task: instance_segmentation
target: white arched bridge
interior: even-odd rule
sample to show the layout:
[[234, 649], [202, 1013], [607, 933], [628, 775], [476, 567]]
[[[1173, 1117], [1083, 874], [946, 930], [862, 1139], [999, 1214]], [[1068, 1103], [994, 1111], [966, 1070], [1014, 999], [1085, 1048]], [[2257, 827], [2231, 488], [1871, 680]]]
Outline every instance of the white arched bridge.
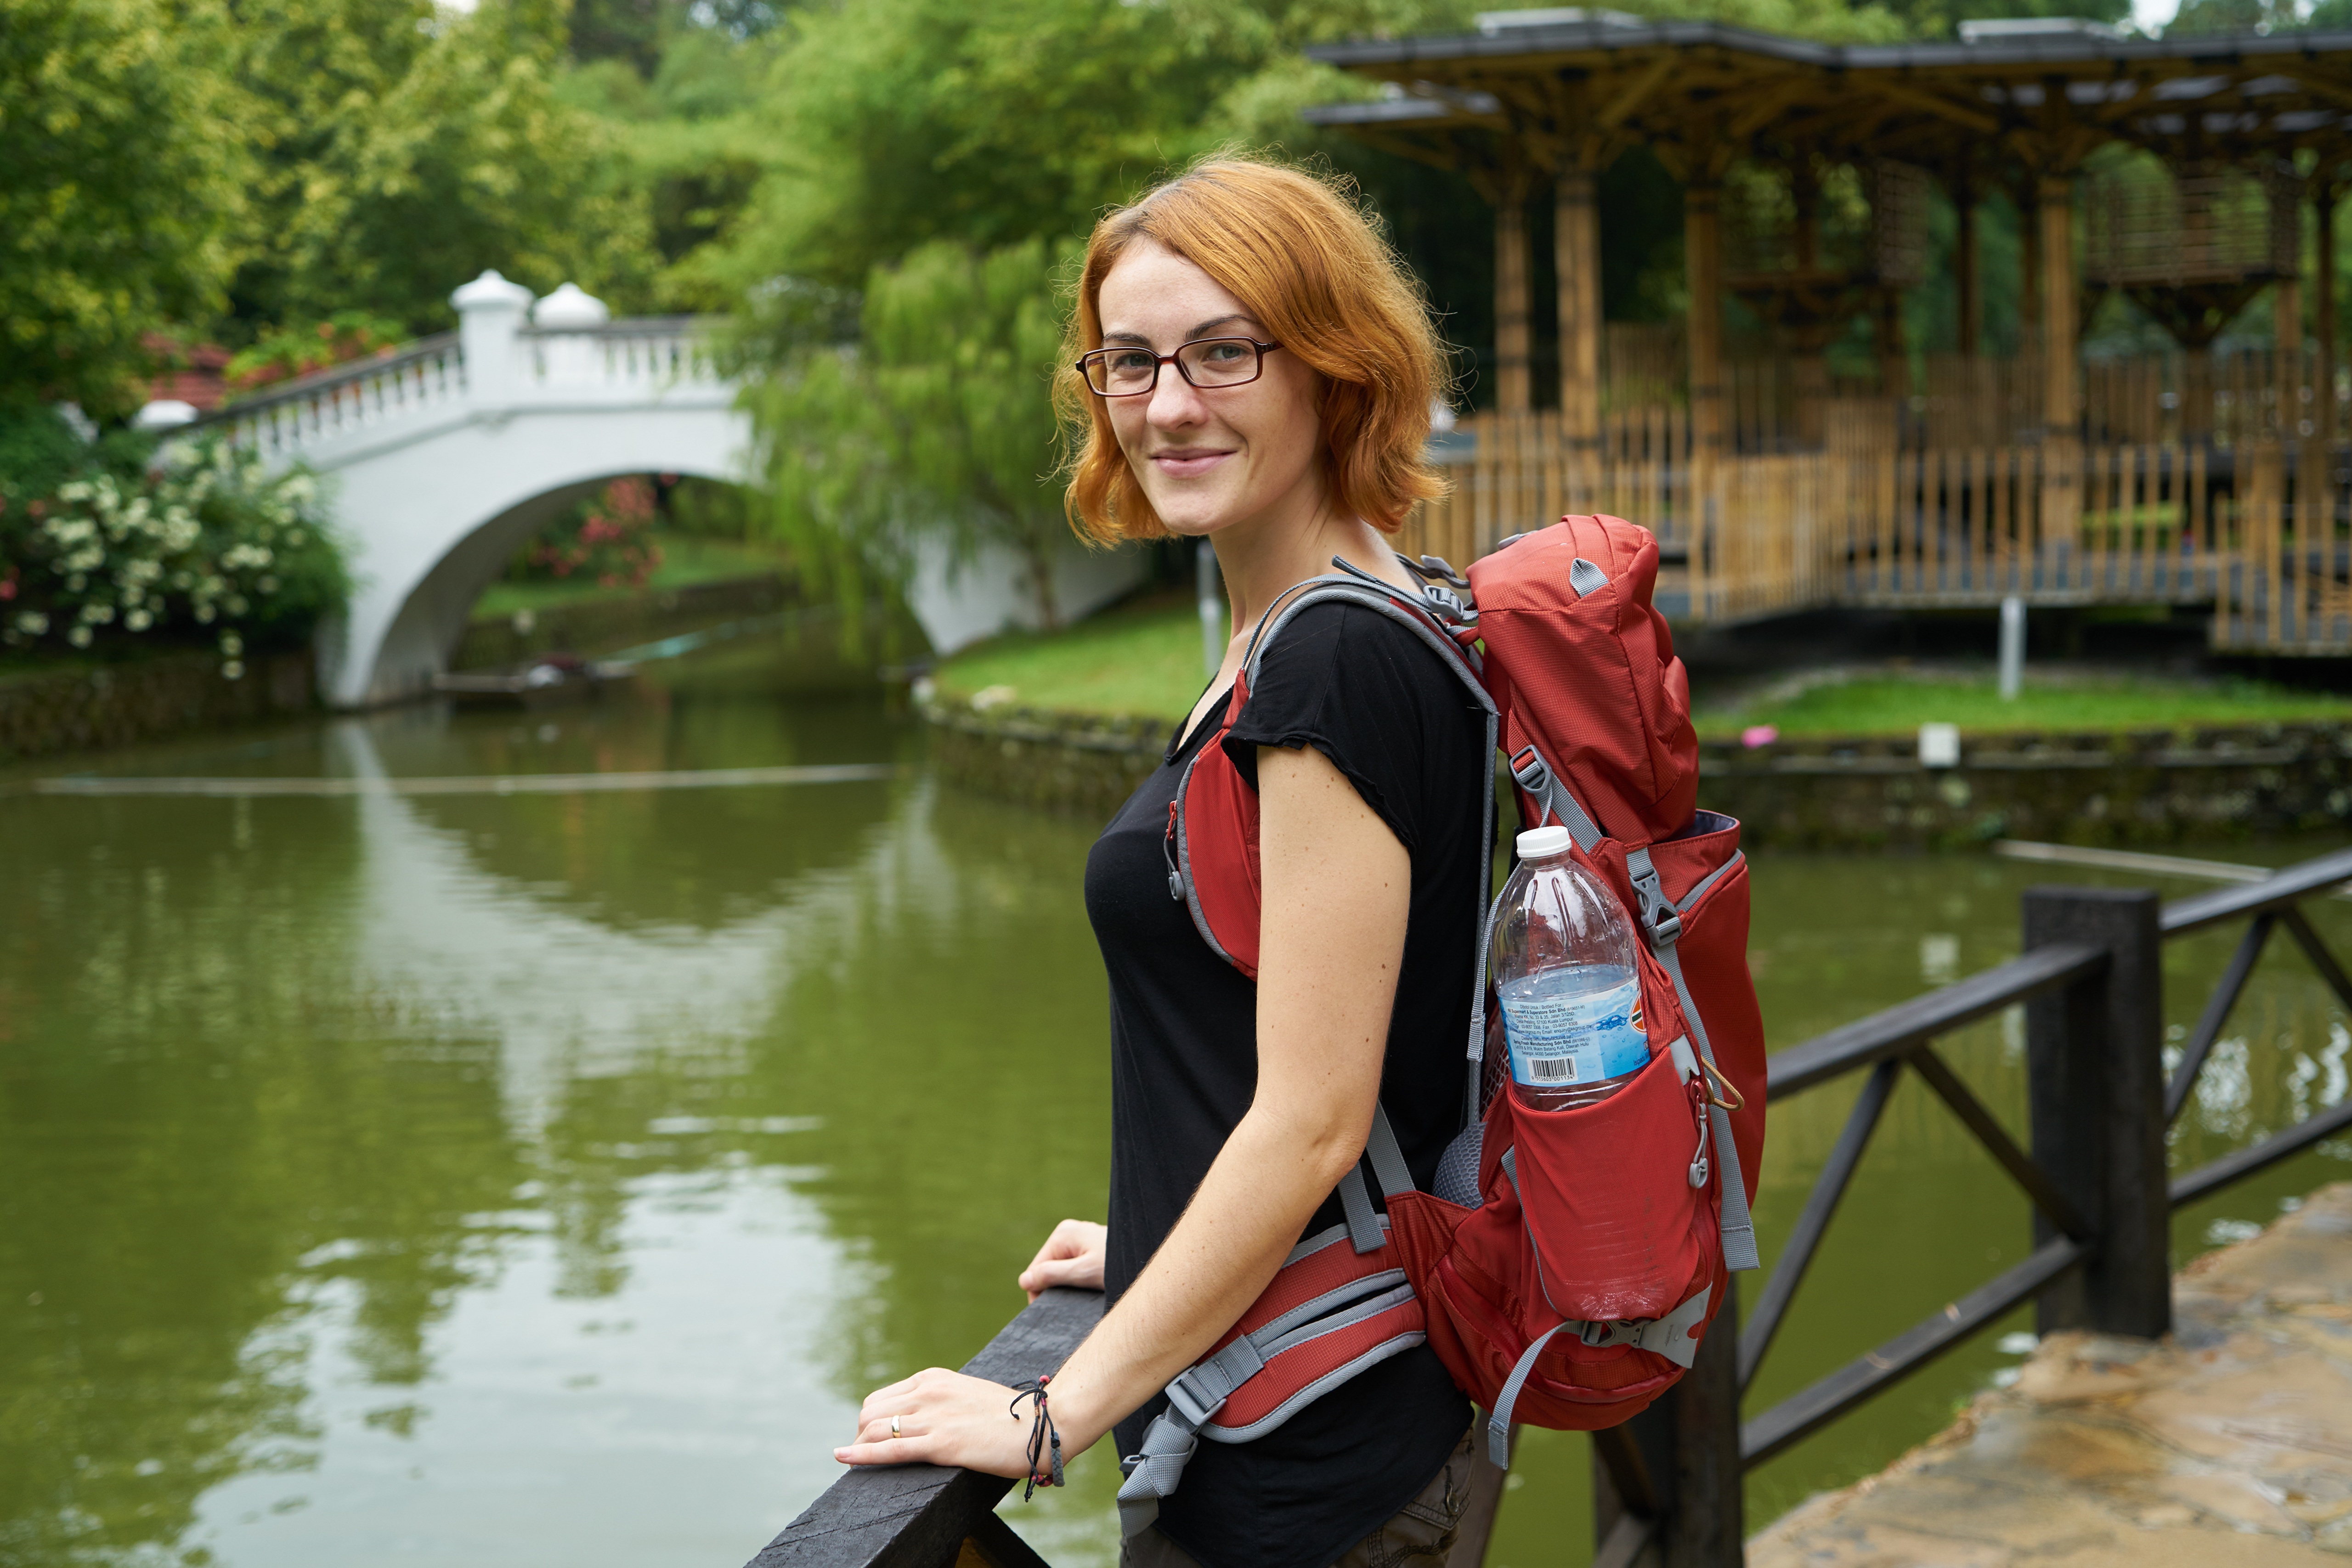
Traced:
[[[212, 432], [275, 461], [299, 462], [332, 479], [331, 509], [352, 551], [354, 593], [345, 616], [320, 630], [320, 690], [329, 705], [349, 709], [421, 695], [445, 668], [475, 601], [522, 542], [564, 508], [615, 477], [659, 472], [742, 483], [752, 475], [751, 424], [738, 405], [738, 385], [718, 372], [702, 324], [688, 317], [612, 320], [603, 305], [569, 284], [536, 302], [529, 289], [488, 271], [453, 294], [461, 326], [380, 360], [310, 377], [180, 428], [183, 435]], [[950, 571], [944, 558], [925, 567], [908, 593], [912, 610], [940, 653], [1027, 618], [1017, 569], [1008, 556]], [[1079, 614], [1117, 596], [1138, 579], [1133, 555], [1089, 556], [1072, 548], [1058, 574], [1062, 605]]]

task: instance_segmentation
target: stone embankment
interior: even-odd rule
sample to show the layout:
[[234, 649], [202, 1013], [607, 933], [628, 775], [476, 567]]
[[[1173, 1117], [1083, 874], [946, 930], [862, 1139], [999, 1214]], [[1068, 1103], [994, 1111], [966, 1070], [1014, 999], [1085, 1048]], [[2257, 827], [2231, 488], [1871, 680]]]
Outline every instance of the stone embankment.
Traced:
[[2197, 1260], [2175, 1281], [2176, 1333], [2159, 1343], [2067, 1333], [2045, 1338], [2011, 1387], [1981, 1395], [1955, 1426], [1875, 1477], [1805, 1504], [1748, 1543], [1748, 1568], [2308, 1568], [2352, 1557], [2352, 1183], [2324, 1188], [2260, 1237]]
[[[2352, 725], [2275, 724], [2238, 727], [1964, 737], [1957, 766], [1927, 767], [1913, 737], [1805, 737], [1750, 748], [1735, 740], [1701, 743], [1702, 804], [1742, 819], [1748, 848], [1857, 850], [1964, 848], [2003, 838], [2106, 845], [2157, 845], [2236, 833], [2283, 833], [2339, 827], [2352, 818]], [[936, 730], [938, 764], [954, 781], [976, 790], [1046, 808], [1107, 818], [1160, 758], [1171, 729], [1163, 720], [1101, 717], [988, 703], [985, 692], [974, 699], [935, 695], [921, 705]]]
[[947, 696], [919, 686], [915, 696], [919, 709], [933, 728], [935, 762], [944, 775], [960, 785], [996, 798], [1108, 820], [1141, 780], [1158, 767], [1173, 728], [1163, 720], [1129, 717], [1105, 717], [1025, 708], [991, 702], [986, 691], [971, 699]]
[[1742, 819], [1748, 845], [1808, 849], [1953, 848], [2004, 837], [2109, 845], [2151, 845], [2237, 832], [2273, 833], [2334, 828], [2352, 815], [2352, 725], [2271, 724], [2255, 726], [2044, 734], [1963, 735], [1958, 762], [1951, 768], [1925, 766], [1915, 737], [1809, 737], [1750, 748], [1732, 740], [1702, 744], [1702, 803]]
[[116, 664], [100, 664], [0, 676], [0, 762], [127, 745], [152, 738], [304, 713], [314, 708], [313, 656], [306, 650], [248, 658], [240, 679], [227, 679], [217, 652], [189, 650]]

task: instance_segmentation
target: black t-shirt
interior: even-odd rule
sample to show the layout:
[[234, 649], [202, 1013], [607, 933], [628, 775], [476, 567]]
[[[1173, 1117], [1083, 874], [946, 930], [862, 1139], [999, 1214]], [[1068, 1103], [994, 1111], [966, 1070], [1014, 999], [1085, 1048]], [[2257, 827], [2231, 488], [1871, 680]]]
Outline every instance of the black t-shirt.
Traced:
[[[1491, 777], [1483, 712], [1440, 655], [1384, 613], [1359, 606], [1325, 602], [1299, 612], [1267, 648], [1250, 700], [1224, 745], [1253, 789], [1259, 746], [1316, 747], [1347, 776], [1410, 853], [1412, 878], [1408, 925], [1381, 1093], [1417, 1183], [1426, 1188], [1461, 1114], [1465, 1031], [1489, 846], [1481, 842], [1481, 795]], [[1255, 984], [1212, 953], [1168, 884], [1162, 841], [1180, 773], [1216, 727], [1222, 700], [1127, 801], [1092, 849], [1085, 875], [1087, 909], [1108, 971], [1112, 1033], [1114, 1134], [1106, 1286], [1115, 1301], [1160, 1247], [1251, 1102], [1256, 1080]], [[1324, 1568], [1409, 1501], [1443, 1465], [1470, 1421], [1469, 1404], [1426, 1345], [1388, 1360], [1301, 1410], [1276, 1431], [1244, 1446], [1202, 1440], [1159, 1526], [1208, 1568]], [[1121, 1454], [1136, 1452], [1158, 1397], [1116, 1429]], [[1303, 1234], [1341, 1222], [1339, 1203], [1328, 1198]]]

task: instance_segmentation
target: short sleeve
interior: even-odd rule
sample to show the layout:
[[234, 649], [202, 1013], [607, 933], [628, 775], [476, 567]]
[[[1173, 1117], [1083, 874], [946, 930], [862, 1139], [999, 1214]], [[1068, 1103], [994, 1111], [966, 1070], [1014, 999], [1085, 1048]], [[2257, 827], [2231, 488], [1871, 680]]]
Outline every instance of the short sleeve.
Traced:
[[1432, 811], [1461, 809], [1457, 781], [1465, 762], [1464, 716], [1473, 702], [1450, 666], [1409, 629], [1374, 610], [1337, 602], [1310, 605], [1292, 619], [1265, 650], [1248, 701], [1223, 741], [1230, 759], [1255, 790], [1258, 747], [1313, 747], [1326, 756], [1415, 857], [1432, 841]]

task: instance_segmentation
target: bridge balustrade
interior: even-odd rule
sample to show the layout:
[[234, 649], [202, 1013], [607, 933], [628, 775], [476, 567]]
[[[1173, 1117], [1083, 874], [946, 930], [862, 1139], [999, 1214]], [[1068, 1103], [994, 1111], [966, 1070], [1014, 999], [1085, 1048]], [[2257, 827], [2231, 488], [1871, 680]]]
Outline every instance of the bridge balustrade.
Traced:
[[[2023, 896], [2022, 956], [1772, 1055], [1767, 1094], [1775, 1102], [1861, 1073], [1865, 1082], [1768, 1278], [1754, 1291], [1744, 1325], [1738, 1294], [1724, 1306], [1690, 1374], [1646, 1413], [1594, 1437], [1597, 1568], [1630, 1568], [1652, 1549], [1678, 1568], [1735, 1568], [1744, 1561], [1743, 1475], [1937, 1360], [2027, 1301], [2035, 1302], [2038, 1328], [2158, 1336], [2171, 1327], [2170, 1216], [2352, 1126], [2352, 1100], [2321, 1111], [2259, 1143], [2177, 1176], [2167, 1170], [2166, 1144], [2268, 942], [2283, 930], [2304, 953], [2340, 1004], [2352, 1013], [2352, 979], [2300, 907], [2352, 879], [2352, 849], [2309, 860], [2261, 880], [2160, 904], [2152, 889], [2033, 888]], [[2026, 1259], [1758, 1415], [1742, 1418], [1741, 1400], [1777, 1336], [1902, 1074], [1916, 1073], [2028, 1198], [2034, 1246]], [[849, 1471], [751, 1560], [750, 1568], [1041, 1568], [1044, 1561], [992, 1511], [1012, 1483], [970, 1471], [915, 1465]], [[1936, 1049], [1937, 1040], [2021, 1004], [2024, 1013], [2030, 1136], [2022, 1148]], [[1055, 1289], [1020, 1313], [963, 1370], [1003, 1382], [1061, 1364], [1101, 1317], [1098, 1294]], [[2163, 943], [2243, 920], [2246, 930], [2168, 1072], [2161, 988]]]

